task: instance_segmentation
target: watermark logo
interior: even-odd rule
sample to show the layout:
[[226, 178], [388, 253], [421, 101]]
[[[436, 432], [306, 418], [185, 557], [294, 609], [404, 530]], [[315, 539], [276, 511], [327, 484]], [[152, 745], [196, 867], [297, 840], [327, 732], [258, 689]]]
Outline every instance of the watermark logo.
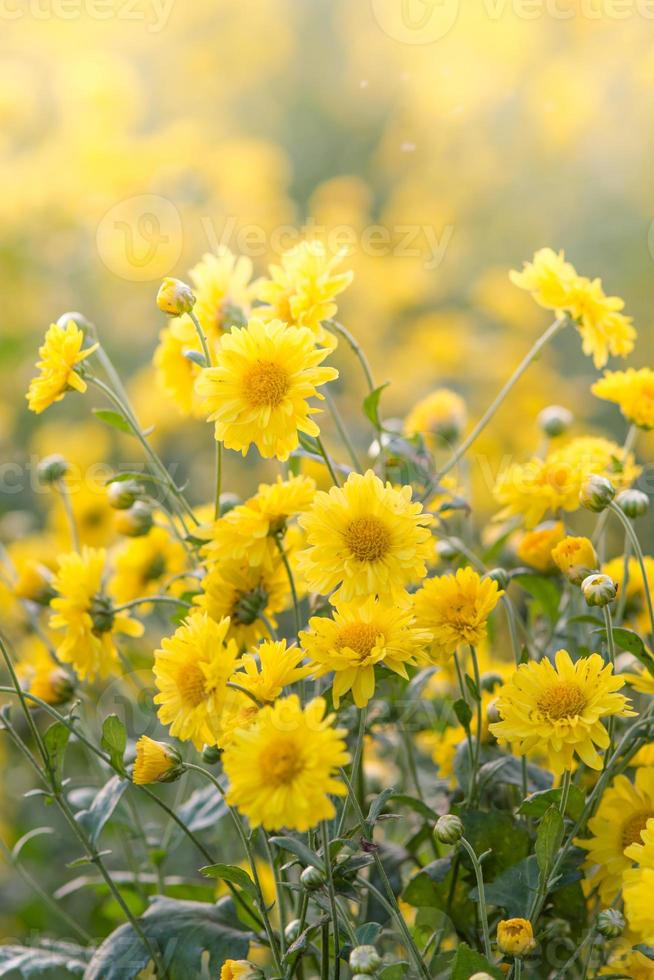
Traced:
[[159, 33], [167, 26], [175, 0], [0, 0], [0, 20], [13, 22], [28, 19], [39, 21], [58, 20], [68, 22], [78, 21], [82, 19], [101, 21], [117, 20], [143, 24], [149, 33]]
[[102, 261], [109, 271], [124, 280], [136, 282], [151, 282], [159, 280], [170, 273], [179, 259], [182, 251], [182, 221], [178, 210], [170, 200], [158, 195], [146, 194], [127, 198], [110, 208], [99, 223], [96, 235], [97, 250]]
[[431, 44], [445, 37], [454, 26], [459, 14], [459, 0], [371, 0], [373, 14], [381, 29], [391, 38], [402, 43], [414, 45], [424, 45]]

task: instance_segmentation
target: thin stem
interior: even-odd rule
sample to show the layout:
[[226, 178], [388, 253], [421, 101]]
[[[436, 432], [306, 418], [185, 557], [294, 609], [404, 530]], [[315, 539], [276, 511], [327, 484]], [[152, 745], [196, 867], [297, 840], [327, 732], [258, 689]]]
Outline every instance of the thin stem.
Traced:
[[569, 768], [563, 774], [561, 789], [561, 796], [559, 806], [559, 811], [563, 820], [565, 817], [567, 807], [572, 776], [572, 772]]
[[223, 448], [221, 441], [215, 440], [216, 450], [215, 485], [214, 519], [219, 521], [222, 511], [221, 501], [222, 485], [222, 470]]
[[78, 552], [80, 551], [80, 542], [77, 524], [72, 505], [69, 489], [64, 480], [57, 481], [56, 488], [60, 494], [70, 531], [73, 549]]
[[474, 778], [476, 787], [476, 778], [479, 766], [481, 752], [482, 732], [482, 710], [481, 687], [481, 680], [476, 650], [474, 646], [470, 645], [476, 691], [476, 710], [477, 728], [475, 736], [474, 753]]
[[315, 440], [320, 453], [326, 465], [332, 480], [335, 486], [340, 487], [341, 484], [336, 472], [333, 462], [327, 452], [319, 436], [315, 436]]
[[326, 874], [326, 882], [329, 896], [329, 900], [331, 912], [334, 943], [334, 976], [333, 980], [339, 980], [340, 972], [340, 937], [338, 919], [338, 914], [333, 879], [331, 860], [329, 848], [329, 838], [327, 824], [325, 820], [321, 824], [322, 841]]
[[476, 879], [479, 899], [479, 913], [483, 938], [485, 954], [490, 963], [492, 958], [485, 893], [482, 867], [474, 849], [465, 837], [461, 837], [461, 844], [468, 854], [472, 863]]
[[345, 425], [334, 400], [329, 392], [325, 389], [325, 400], [337, 430], [347, 450], [355, 470], [359, 472], [363, 472], [363, 468], [348, 433]]
[[440, 479], [456, 466], [459, 461], [468, 451], [491, 420], [517, 382], [547, 344], [568, 322], [568, 318], [565, 316], [554, 321], [536, 342], [508, 380], [467, 438], [461, 443], [451, 458], [437, 474]]
[[285, 568], [292, 596], [294, 619], [296, 639], [299, 646], [299, 635], [301, 622], [298, 596], [293, 574], [288, 557], [284, 548], [280, 535], [274, 534], [274, 540]]
[[[357, 736], [351, 769], [351, 777], [352, 783], [356, 788], [359, 783], [359, 774], [363, 769], [363, 755], [366, 723], [367, 717], [367, 706], [359, 710], [359, 723]], [[337, 836], [340, 837], [344, 828], [348, 805], [349, 797], [346, 796], [340, 815], [337, 831]], [[361, 805], [365, 801], [361, 797]]]
[[654, 637], [654, 608], [651, 595], [643, 553], [638, 538], [632, 525], [629, 519], [617, 505], [613, 500], [609, 505], [608, 509], [617, 516], [623, 526], [630, 541], [636, 557], [638, 561], [643, 581], [643, 587], [646, 599], [650, 621], [650, 635]]
[[200, 341], [207, 366], [212, 366], [212, 360], [206, 336], [198, 318], [193, 310], [189, 310], [188, 314], [194, 325]]
[[328, 326], [333, 329], [344, 338], [354, 352], [360, 363], [370, 392], [372, 393], [376, 388], [373, 378], [371, 368], [363, 349], [353, 335], [348, 331], [346, 327], [337, 321], [333, 320], [328, 321]]
[[[474, 762], [475, 756], [470, 727], [466, 726], [466, 735], [470, 765], [470, 777], [468, 793], [468, 803], [472, 802], [473, 793], [475, 782], [475, 766]], [[463, 701], [468, 702], [467, 692], [458, 654], [455, 650], [453, 656], [460, 690]]]
[[121, 612], [144, 604], [153, 603], [168, 604], [184, 606], [189, 609], [193, 608], [192, 603], [180, 598], [162, 595], [147, 596], [139, 597], [117, 606], [113, 606], [113, 612]]

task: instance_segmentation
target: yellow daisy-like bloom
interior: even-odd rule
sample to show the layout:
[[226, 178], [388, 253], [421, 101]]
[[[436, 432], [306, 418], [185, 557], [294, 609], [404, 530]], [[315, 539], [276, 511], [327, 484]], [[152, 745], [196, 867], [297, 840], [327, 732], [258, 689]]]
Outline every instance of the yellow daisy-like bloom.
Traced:
[[500, 474], [494, 489], [494, 495], [504, 509], [496, 516], [501, 520], [517, 515], [522, 516], [527, 526], [533, 528], [547, 512], [574, 511], [580, 507], [579, 494], [586, 479], [593, 474], [607, 476], [618, 490], [631, 485], [641, 472], [631, 452], [625, 456], [623, 449], [616, 444], [600, 437], [581, 437], [572, 440], [566, 445], [551, 452], [543, 459], [535, 457], [526, 464], [513, 464]]
[[346, 795], [346, 787], [335, 776], [335, 771], [348, 763], [349, 757], [344, 739], [345, 730], [333, 728], [334, 715], [325, 715], [326, 707], [324, 699], [316, 698], [303, 709], [297, 696], [292, 695], [262, 709], [249, 729], [236, 731], [224, 751], [223, 767], [230, 784], [225, 800], [247, 817], [252, 827], [262, 826], [268, 830], [286, 828], [303, 832], [317, 825], [320, 821], [332, 819], [336, 813], [330, 795]]
[[156, 782], [164, 782], [171, 781], [181, 773], [181, 757], [178, 751], [166, 743], [160, 742], [143, 735], [138, 740], [136, 744], [136, 758], [132, 776], [134, 784], [141, 785]]
[[598, 397], [616, 403], [627, 420], [644, 429], [654, 429], [654, 371], [648, 368], [636, 369], [630, 368], [625, 371], [605, 371], [604, 376], [592, 385], [591, 391]]
[[252, 963], [246, 960], [240, 960], [226, 959], [221, 967], [220, 980], [258, 980], [261, 976], [261, 970]]
[[190, 351], [201, 353], [201, 345], [195, 326], [187, 316], [172, 320], [159, 334], [159, 343], [153, 356], [157, 385], [165, 397], [169, 399], [183, 416], [202, 417], [202, 403], [195, 390], [195, 386], [201, 370], [200, 366], [185, 356], [185, 352]]
[[[638, 560], [630, 555], [627, 565], [627, 579], [625, 583], [625, 566], [624, 557], [620, 556], [615, 558], [604, 564], [601, 571], [614, 580], [618, 585], [620, 595], [624, 590], [626, 603], [625, 610], [625, 624], [636, 631], [646, 635], [650, 629], [650, 622], [647, 607], [643, 575]], [[644, 555], [644, 563], [647, 583], [650, 593], [654, 595], [654, 558], [648, 555]]]
[[45, 565], [34, 559], [27, 558], [16, 565], [16, 579], [13, 586], [14, 594], [19, 598], [46, 605], [54, 595], [52, 584], [53, 575], [51, 570]]
[[585, 865], [592, 883], [599, 886], [600, 901], [606, 906], [611, 905], [620, 891], [624, 872], [632, 866], [632, 861], [624, 854], [631, 844], [642, 844], [641, 833], [646, 827], [648, 819], [654, 818], [654, 768], [641, 767], [636, 772], [633, 784], [625, 775], [618, 775], [610, 786], [603, 794], [596, 814], [588, 821], [589, 839], [575, 841], [576, 845], [589, 852]]
[[305, 652], [296, 646], [287, 647], [285, 639], [280, 641], [265, 641], [261, 643], [254, 654], [247, 654], [242, 657], [237, 670], [232, 676], [231, 680], [249, 692], [261, 703], [272, 703], [280, 696], [284, 688], [312, 674], [312, 668], [308, 665], [301, 665]]
[[[116, 511], [111, 507], [107, 494], [106, 485], [91, 479], [85, 479], [77, 484], [66, 481], [69, 487], [69, 497], [80, 543], [95, 548], [108, 547], [116, 538]], [[70, 525], [61, 495], [57, 494], [52, 497], [53, 506], [48, 516], [48, 523], [59, 539], [64, 549], [70, 547]]]
[[499, 921], [497, 928], [497, 944], [500, 951], [504, 954], [515, 956], [522, 956], [531, 951], [535, 945], [532, 923], [522, 917]]
[[315, 481], [310, 477], [298, 476], [283, 480], [279, 477], [276, 483], [259, 485], [257, 494], [241, 505], [234, 507], [213, 524], [207, 536], [209, 540], [202, 553], [209, 561], [229, 559], [248, 562], [252, 566], [277, 564], [280, 552], [271, 536], [282, 534], [291, 518], [309, 509], [315, 495]]
[[117, 633], [139, 638], [143, 632], [143, 625], [123, 613], [115, 613], [110, 599], [103, 587], [103, 576], [106, 560], [106, 551], [83, 546], [81, 554], [71, 553], [58, 558], [58, 570], [53, 583], [57, 596], [51, 602], [52, 614], [49, 625], [56, 630], [66, 630], [65, 635], [56, 651], [60, 661], [71, 664], [80, 678], [91, 681], [98, 677], [105, 677], [118, 666], [118, 659], [112, 636]]
[[32, 634], [25, 638], [21, 646], [19, 658], [16, 663], [16, 672], [22, 688], [34, 696], [51, 705], [55, 706], [65, 703], [72, 695], [74, 687], [72, 677], [55, 662], [47, 649], [39, 638]]
[[567, 536], [552, 550], [552, 559], [558, 568], [573, 584], [580, 585], [583, 580], [594, 571], [597, 571], [599, 562], [592, 542], [587, 537], [579, 537]]
[[280, 265], [270, 265], [270, 278], [261, 280], [257, 289], [257, 296], [265, 305], [256, 312], [265, 319], [279, 319], [291, 325], [310, 328], [319, 342], [323, 343], [329, 338], [321, 324], [336, 314], [337, 306], [333, 299], [348, 287], [354, 275], [349, 271], [339, 273], [335, 271], [344, 258], [344, 251], [330, 256], [321, 242], [313, 240], [301, 243], [283, 254]]
[[195, 303], [193, 310], [209, 342], [217, 341], [225, 329], [230, 327], [234, 316], [240, 319], [242, 315], [248, 316], [253, 297], [252, 270], [252, 262], [248, 257], [242, 256], [236, 257], [226, 246], [219, 246], [215, 253], [205, 253], [202, 258], [188, 273], [194, 287]]
[[652, 960], [636, 950], [628, 949], [620, 949], [609, 958], [608, 964], [599, 970], [599, 976], [621, 976], [628, 977], [632, 980], [652, 980], [653, 973]]
[[654, 941], [654, 906], [652, 899], [654, 884], [654, 819], [650, 818], [641, 833], [642, 843], [634, 843], [626, 849], [625, 856], [630, 861], [636, 863], [639, 867], [626, 870], [623, 876], [623, 896], [625, 913], [629, 927], [638, 937], [640, 941], [650, 944]]
[[617, 692], [624, 684], [623, 677], [613, 675], [612, 664], [605, 665], [599, 654], [592, 654], [573, 663], [567, 651], [559, 650], [555, 657], [556, 666], [546, 659], [521, 665], [498, 693], [497, 707], [502, 721], [490, 725], [490, 730], [499, 739], [506, 739], [516, 754], [525, 755], [536, 750], [546, 753], [550, 767], [555, 774], [571, 769], [575, 754], [591, 769], [601, 769], [603, 761], [597, 749], [605, 750], [609, 745], [609, 736], [601, 721], [601, 717], [614, 716], [624, 717], [633, 715], [627, 698]]
[[357, 707], [361, 708], [367, 705], [375, 690], [375, 665], [381, 664], [403, 677], [407, 677], [406, 665], [414, 665], [422, 656], [431, 639], [431, 633], [416, 626], [409, 600], [395, 604], [378, 600], [373, 596], [335, 604], [333, 618], [313, 617], [309, 622], [310, 629], [300, 633], [300, 641], [311, 660], [311, 665], [319, 677], [334, 671], [332, 693], [334, 706], [338, 708], [341, 699], [350, 689]]
[[456, 574], [448, 574], [429, 579], [415, 595], [415, 612], [418, 625], [432, 633], [431, 657], [440, 663], [452, 655], [461, 644], [478, 645], [486, 636], [488, 618], [503, 594], [494, 580], [489, 578], [482, 579], [471, 567], [457, 569]]
[[204, 744], [215, 745], [220, 734], [220, 717], [227, 698], [227, 683], [236, 666], [238, 650], [235, 640], [228, 640], [229, 620], [225, 619], [218, 623], [201, 611], [194, 611], [172, 636], [163, 640], [160, 648], [155, 653], [153, 671], [158, 692], [153, 701], [159, 705], [158, 717], [163, 725], [169, 726], [170, 734], [184, 741], [190, 741], [200, 751]]
[[451, 442], [457, 439], [465, 427], [467, 418], [465, 401], [455, 392], [447, 388], [439, 388], [432, 392], [416, 404], [406, 417], [404, 424], [404, 433], [409, 436], [418, 434], [422, 436], [429, 447], [434, 449], [438, 439]]
[[210, 420], [215, 423], [215, 438], [229, 448], [246, 454], [251, 445], [255, 444], [263, 458], [276, 457], [284, 462], [299, 443], [298, 432], [318, 437], [320, 429], [311, 417], [320, 409], [309, 405], [309, 398], [324, 398], [316, 389], [339, 376], [335, 368], [319, 366], [330, 351], [315, 346], [313, 333], [305, 328], [289, 327], [280, 320], [265, 322], [253, 317], [245, 328], [236, 328], [223, 336], [216, 357], [216, 366], [203, 369], [195, 386]]
[[217, 744], [219, 748], [223, 749], [232, 742], [237, 732], [248, 729], [255, 722], [260, 709], [254, 701], [248, 695], [233, 688], [229, 688], [226, 701], [220, 719], [220, 730]]
[[636, 334], [631, 319], [623, 314], [624, 301], [618, 297], [606, 296], [600, 279], [591, 279], [579, 275], [571, 264], [565, 260], [564, 251], [557, 253], [547, 247], [535, 253], [533, 261], [525, 264], [522, 272], [511, 271], [510, 278], [514, 284], [530, 292], [537, 303], [547, 309], [567, 313], [575, 323], [582, 339], [582, 346], [585, 354], [593, 357], [596, 368], [602, 367], [608, 359], [608, 355], [625, 356], [633, 350]]
[[75, 390], [83, 394], [87, 388], [86, 383], [74, 369], [97, 349], [97, 343], [83, 350], [84, 333], [72, 320], [65, 328], [53, 323], [47, 330], [43, 344], [39, 350], [40, 360], [35, 364], [41, 373], [31, 381], [26, 395], [29, 409], [38, 415], [55, 402], [60, 401], [68, 390]]
[[217, 622], [228, 616], [230, 620], [229, 636], [237, 642], [239, 649], [253, 645], [260, 639], [268, 636], [268, 629], [262, 618], [262, 614], [274, 629], [277, 625], [275, 614], [286, 608], [290, 592], [288, 576], [279, 555], [272, 556], [270, 564], [250, 565], [241, 561], [229, 561], [213, 564], [202, 584], [203, 592], [193, 600]]
[[553, 566], [553, 550], [563, 539], [565, 535], [565, 528], [561, 521], [544, 523], [536, 528], [521, 535], [516, 550], [517, 555], [520, 560], [541, 572], [548, 572]]
[[[163, 581], [172, 576], [179, 574], [187, 567], [187, 557], [183, 545], [170, 534], [166, 528], [154, 527], [146, 535], [128, 540], [118, 548], [114, 556], [115, 574], [111, 581], [111, 588], [118, 602], [122, 603], [158, 592]], [[177, 591], [173, 586], [172, 595]]]
[[369, 469], [365, 475], [351, 473], [342, 488], [332, 487], [329, 492], [317, 491], [311, 510], [300, 516], [299, 523], [306, 533], [308, 547], [298, 555], [298, 566], [310, 589], [326, 595], [339, 586], [333, 600], [339, 601], [372, 594], [383, 596], [403, 596], [406, 584], [424, 577], [427, 563], [434, 553], [429, 526], [432, 520], [419, 503], [411, 501], [411, 489], [408, 485], [398, 490], [384, 483]]

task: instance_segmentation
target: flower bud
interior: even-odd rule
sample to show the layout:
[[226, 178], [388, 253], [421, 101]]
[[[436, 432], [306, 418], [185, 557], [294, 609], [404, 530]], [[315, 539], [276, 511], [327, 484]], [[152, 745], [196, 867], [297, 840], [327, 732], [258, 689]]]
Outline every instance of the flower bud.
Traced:
[[498, 699], [496, 698], [488, 704], [486, 711], [487, 719], [489, 724], [497, 724], [503, 719], [498, 709], [497, 703]]
[[202, 757], [204, 762], [210, 765], [214, 765], [217, 764], [221, 757], [221, 753], [217, 746], [204, 745], [202, 753]]
[[221, 516], [223, 516], [242, 502], [240, 497], [236, 494], [229, 492], [225, 492], [220, 495], [220, 500]]
[[300, 919], [294, 919], [289, 921], [284, 931], [285, 938], [288, 944], [294, 943], [298, 938], [300, 934]]
[[300, 882], [307, 891], [314, 891], [320, 888], [324, 885], [326, 880], [322, 871], [314, 866], [310, 865], [303, 870], [300, 876]]
[[137, 785], [159, 782], [170, 782], [176, 780], [184, 770], [180, 753], [172, 746], [167, 743], [156, 741], [144, 735], [138, 739], [136, 746], [136, 759], [133, 772], [133, 782]]
[[111, 507], [117, 510], [124, 510], [130, 508], [139, 497], [143, 489], [141, 485], [135, 480], [117, 480], [111, 482], [107, 488], [108, 499]]
[[569, 410], [561, 406], [555, 405], [551, 405], [542, 410], [538, 416], [538, 424], [542, 432], [547, 436], [551, 438], [557, 437], [568, 431], [573, 421], [573, 415]]
[[582, 592], [587, 604], [591, 606], [603, 607], [608, 605], [616, 599], [618, 592], [618, 586], [616, 582], [608, 576], [603, 574], [592, 574], [583, 580], [581, 587]]
[[552, 558], [555, 564], [572, 584], [579, 585], [599, 567], [599, 561], [591, 541], [585, 537], [577, 537], [567, 536], [552, 551]]
[[616, 496], [615, 501], [617, 505], [628, 518], [634, 519], [645, 515], [649, 508], [649, 497], [643, 492], [636, 489], [627, 489], [622, 491]]
[[369, 980], [370, 974], [363, 973], [355, 973], [351, 975], [351, 980]]
[[454, 814], [449, 813], [441, 816], [436, 823], [434, 833], [436, 837], [441, 843], [453, 845], [457, 843], [463, 835], [464, 829], [463, 824], [460, 818]]
[[59, 454], [53, 454], [43, 458], [38, 464], [37, 473], [39, 481], [44, 485], [52, 485], [58, 483], [65, 477], [69, 470], [69, 465], [65, 458]]
[[220, 980], [264, 980], [264, 973], [258, 966], [247, 960], [240, 960], [226, 959], [221, 967]]
[[490, 974], [482, 971], [474, 974], [470, 976], [469, 980], [493, 980]]
[[439, 558], [445, 561], [453, 561], [458, 557], [460, 553], [459, 551], [452, 542], [445, 540], [437, 541], [436, 550]]
[[363, 945], [353, 948], [349, 957], [349, 965], [352, 972], [369, 976], [377, 971], [382, 964], [382, 960], [374, 946], [370, 945]]
[[129, 509], [119, 511], [116, 516], [115, 525], [118, 532], [130, 537], [138, 537], [146, 535], [153, 526], [153, 515], [152, 510], [149, 505], [141, 501], [136, 501]]
[[623, 933], [625, 926], [625, 919], [623, 915], [619, 910], [612, 908], [602, 910], [598, 915], [596, 924], [597, 930], [604, 938], [613, 939], [617, 938]]
[[192, 290], [186, 283], [171, 277], [165, 277], [156, 296], [157, 307], [165, 313], [171, 316], [177, 316], [190, 312], [195, 304], [195, 297]]
[[510, 579], [508, 572], [504, 568], [498, 567], [490, 570], [484, 577], [495, 581], [501, 590], [505, 590], [508, 586]]
[[497, 927], [497, 942], [499, 950], [504, 954], [520, 957], [531, 951], [535, 946], [531, 921], [521, 918], [513, 918], [500, 921]]
[[580, 494], [580, 503], [587, 509], [596, 513], [602, 512], [612, 501], [615, 495], [615, 489], [610, 481], [606, 478], [597, 474], [593, 474], [587, 478], [582, 487]]

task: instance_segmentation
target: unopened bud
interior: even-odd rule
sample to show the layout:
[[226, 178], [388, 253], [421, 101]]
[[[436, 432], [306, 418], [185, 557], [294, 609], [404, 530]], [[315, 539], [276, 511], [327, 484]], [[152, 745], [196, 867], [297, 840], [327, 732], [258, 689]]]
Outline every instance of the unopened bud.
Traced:
[[216, 765], [220, 759], [221, 753], [217, 746], [213, 746], [205, 745], [202, 752], [202, 757], [204, 762], [210, 765]]
[[130, 508], [135, 502], [143, 491], [142, 487], [136, 480], [113, 481], [108, 485], [107, 490], [108, 499], [111, 507], [117, 510], [124, 510]]
[[436, 549], [438, 557], [444, 561], [454, 561], [460, 554], [460, 553], [453, 543], [447, 540], [442, 540], [437, 542]]
[[460, 818], [454, 814], [449, 813], [441, 816], [436, 823], [434, 833], [437, 839], [442, 843], [452, 845], [456, 844], [462, 838], [464, 831], [464, 827]]
[[602, 512], [612, 501], [615, 495], [615, 489], [610, 481], [601, 475], [593, 474], [587, 478], [582, 487], [580, 494], [580, 502], [587, 509], [596, 513]]
[[517, 957], [523, 956], [534, 948], [535, 944], [533, 934], [533, 928], [530, 921], [522, 918], [513, 918], [500, 921], [497, 927], [497, 942], [499, 950], [503, 953]]
[[544, 434], [551, 438], [557, 437], [568, 431], [573, 421], [573, 415], [569, 410], [561, 406], [555, 405], [551, 405], [542, 410], [538, 416], [538, 423], [541, 430]]
[[136, 746], [136, 759], [133, 772], [133, 782], [138, 785], [156, 782], [170, 782], [176, 780], [184, 770], [181, 756], [178, 750], [167, 743], [156, 741], [144, 735], [138, 739]]
[[583, 580], [581, 587], [582, 592], [587, 604], [591, 606], [603, 607], [608, 605], [616, 599], [618, 592], [618, 586], [616, 582], [608, 576], [603, 574], [592, 574]]
[[615, 499], [615, 503], [628, 518], [634, 519], [645, 515], [649, 508], [649, 499], [648, 495], [641, 491], [636, 489], [627, 489], [620, 492]]
[[370, 945], [361, 945], [352, 950], [349, 957], [349, 966], [353, 973], [358, 974], [362, 974], [368, 976], [376, 972], [382, 964], [381, 958], [374, 946]]
[[115, 525], [118, 532], [130, 537], [138, 537], [146, 535], [151, 529], [154, 523], [152, 509], [145, 503], [141, 501], [137, 501], [128, 509], [119, 511], [116, 515]]
[[510, 579], [508, 572], [504, 568], [498, 567], [490, 570], [485, 576], [487, 578], [496, 582], [500, 589], [505, 590], [508, 586]]
[[300, 934], [300, 926], [301, 924], [299, 919], [294, 919], [289, 921], [285, 928], [284, 933], [287, 943], [292, 944], [297, 940]]
[[612, 908], [602, 910], [598, 915], [596, 926], [599, 933], [604, 937], [610, 939], [618, 938], [623, 932], [625, 928], [625, 919], [623, 915], [619, 910]]
[[52, 485], [58, 483], [65, 477], [69, 470], [69, 465], [66, 459], [60, 454], [53, 454], [43, 458], [38, 464], [37, 473], [40, 482], [45, 485]]
[[300, 882], [307, 891], [313, 891], [319, 889], [324, 885], [326, 880], [322, 871], [314, 866], [310, 865], [303, 870], [300, 876]]
[[180, 280], [167, 276], [162, 282], [156, 297], [157, 306], [165, 313], [171, 316], [177, 316], [190, 312], [195, 304], [195, 297], [190, 286]]

